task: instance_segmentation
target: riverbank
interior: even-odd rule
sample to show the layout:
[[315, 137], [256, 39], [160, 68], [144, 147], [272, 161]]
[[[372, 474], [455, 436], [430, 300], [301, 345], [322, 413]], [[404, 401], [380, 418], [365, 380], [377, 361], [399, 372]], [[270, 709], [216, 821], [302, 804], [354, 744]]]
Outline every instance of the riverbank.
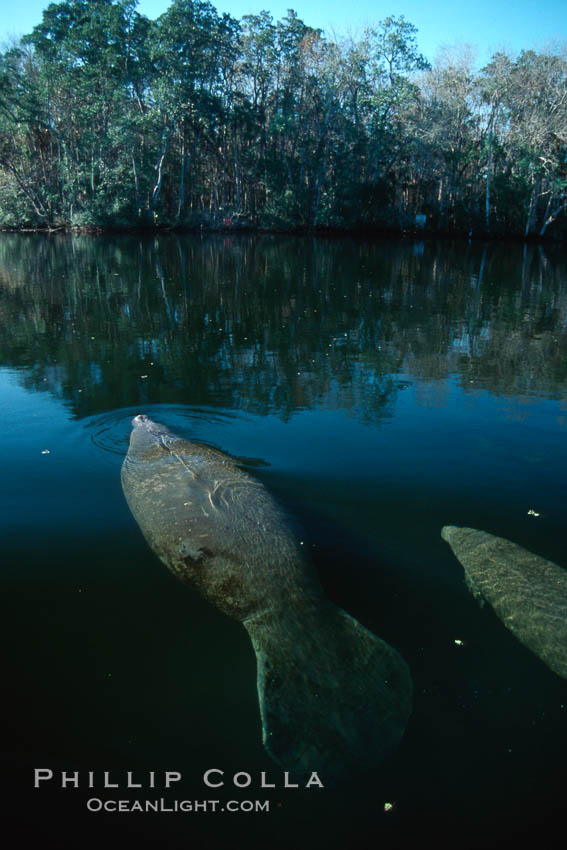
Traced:
[[43, 226], [0, 227], [0, 233], [44, 234], [49, 235], [61, 234], [75, 235], [105, 236], [126, 234], [155, 235], [165, 234], [242, 235], [260, 235], [309, 236], [320, 238], [375, 238], [379, 239], [460, 240], [480, 242], [567, 245], [567, 232], [539, 235], [535, 234], [523, 235], [515, 233], [491, 233], [483, 230], [441, 229], [410, 227], [399, 228], [391, 227], [343, 227], [267, 226], [257, 225], [243, 226], [239, 225], [233, 226], [223, 223], [203, 225], [154, 225], [140, 224], [115, 226], [73, 226], [69, 225]]

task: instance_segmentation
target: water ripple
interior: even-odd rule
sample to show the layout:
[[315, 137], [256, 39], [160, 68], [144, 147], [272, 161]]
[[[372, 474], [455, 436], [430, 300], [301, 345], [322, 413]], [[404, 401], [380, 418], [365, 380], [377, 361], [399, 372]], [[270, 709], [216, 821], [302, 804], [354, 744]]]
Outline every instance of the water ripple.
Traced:
[[211, 428], [216, 432], [236, 419], [242, 420], [250, 418], [245, 415], [215, 408], [164, 405], [149, 405], [122, 408], [87, 418], [83, 423], [84, 429], [90, 433], [90, 441], [96, 448], [108, 453], [124, 456], [127, 452], [132, 418], [139, 414], [144, 414], [165, 425], [186, 438], [218, 447], [216, 442], [210, 439]]

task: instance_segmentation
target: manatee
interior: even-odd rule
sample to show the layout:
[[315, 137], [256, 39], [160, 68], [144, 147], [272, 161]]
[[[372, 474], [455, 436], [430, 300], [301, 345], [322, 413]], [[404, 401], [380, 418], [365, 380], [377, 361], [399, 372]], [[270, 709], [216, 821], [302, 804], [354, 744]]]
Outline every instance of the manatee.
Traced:
[[323, 783], [340, 778], [361, 767], [372, 767], [394, 751], [402, 736], [411, 711], [412, 685], [409, 669], [399, 653], [326, 598], [314, 570], [283, 511], [261, 483], [242, 470], [230, 457], [208, 446], [185, 440], [142, 415], [134, 417], [128, 452], [122, 467], [122, 484], [126, 500], [149, 545], [168, 568], [226, 614], [242, 622], [250, 637], [257, 659], [257, 688], [265, 750], [280, 766], [301, 775], [320, 770]]
[[441, 533], [464, 568], [466, 580], [470, 590], [481, 601], [486, 601], [516, 638], [540, 658], [550, 669], [563, 678], [567, 678], [567, 570], [507, 540], [476, 529], [445, 526]]

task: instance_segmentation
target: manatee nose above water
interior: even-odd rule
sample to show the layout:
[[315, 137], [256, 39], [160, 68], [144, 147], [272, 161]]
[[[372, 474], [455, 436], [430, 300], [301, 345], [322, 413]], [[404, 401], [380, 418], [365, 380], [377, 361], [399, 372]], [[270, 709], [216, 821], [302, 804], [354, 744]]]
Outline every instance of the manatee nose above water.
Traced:
[[142, 414], [134, 418], [128, 453], [122, 466], [122, 483], [127, 502], [146, 539], [165, 565], [228, 615], [242, 621], [251, 639], [257, 657], [257, 685], [265, 749], [282, 767], [301, 772], [320, 771], [323, 781], [336, 779], [361, 765], [371, 767], [394, 750], [404, 731], [411, 709], [412, 685], [408, 667], [397, 651], [325, 598], [313, 568], [290, 529], [285, 514], [261, 483], [239, 468], [230, 457], [210, 447], [187, 441]]

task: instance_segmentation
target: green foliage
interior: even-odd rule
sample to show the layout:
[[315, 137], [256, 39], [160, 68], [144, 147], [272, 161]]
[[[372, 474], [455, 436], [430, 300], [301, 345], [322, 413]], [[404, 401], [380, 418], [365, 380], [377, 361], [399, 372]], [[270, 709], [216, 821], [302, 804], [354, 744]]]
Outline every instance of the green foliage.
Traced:
[[565, 53], [524, 51], [516, 59], [499, 52], [480, 73], [475, 73], [471, 56], [447, 51], [432, 69], [418, 50], [417, 29], [403, 17], [388, 17], [366, 30], [360, 39], [341, 43], [306, 25], [292, 9], [277, 23], [267, 11], [238, 20], [220, 12], [207, 0], [174, 0], [155, 23], [136, 12], [136, 0], [62, 0], [47, 7], [41, 23], [18, 45], [0, 54], [0, 226], [79, 227], [181, 226], [233, 228], [236, 215], [275, 228], [384, 227], [413, 228], [416, 214], [427, 215], [427, 229], [534, 236], [565, 231], [567, 206], [567, 57]]

